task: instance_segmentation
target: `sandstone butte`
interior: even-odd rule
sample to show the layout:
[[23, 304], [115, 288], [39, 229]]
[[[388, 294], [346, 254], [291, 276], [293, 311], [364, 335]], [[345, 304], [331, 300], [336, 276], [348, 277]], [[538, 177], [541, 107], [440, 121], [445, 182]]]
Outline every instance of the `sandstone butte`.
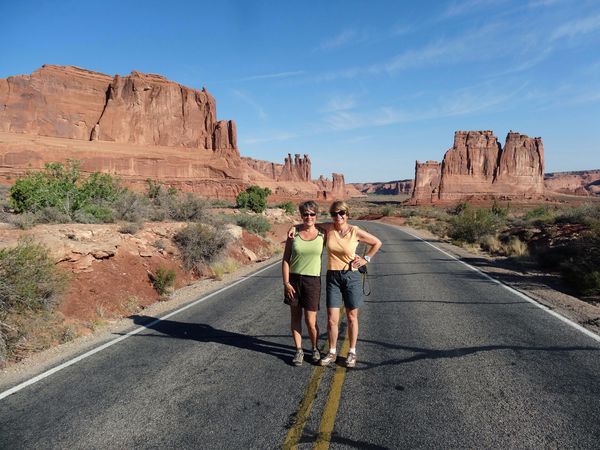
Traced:
[[42, 169], [47, 162], [78, 160], [84, 172], [103, 172], [118, 175], [128, 186], [141, 189], [148, 178], [182, 190], [195, 192], [213, 198], [231, 199], [252, 183], [273, 190], [273, 199], [302, 198], [319, 198], [328, 200], [361, 194], [352, 186], [346, 186], [342, 174], [333, 174], [331, 181], [321, 176], [318, 180], [311, 180], [311, 159], [306, 155], [288, 155], [282, 164], [242, 157], [238, 149], [236, 123], [232, 120], [217, 120], [216, 101], [207, 91], [188, 88], [158, 75], [133, 72], [127, 76], [112, 76], [72, 66], [45, 65], [30, 75], [21, 75], [0, 79], [0, 183], [10, 184], [14, 178], [31, 170]]
[[505, 199], [513, 198], [526, 200], [539, 199], [544, 195], [544, 152], [541, 138], [532, 138], [512, 131], [508, 133], [503, 149], [492, 131], [456, 131], [453, 147], [445, 153], [442, 163], [428, 161], [424, 163], [416, 162], [415, 171], [415, 179], [411, 203], [422, 203], [449, 202], [469, 198], [482, 198], [495, 197]]

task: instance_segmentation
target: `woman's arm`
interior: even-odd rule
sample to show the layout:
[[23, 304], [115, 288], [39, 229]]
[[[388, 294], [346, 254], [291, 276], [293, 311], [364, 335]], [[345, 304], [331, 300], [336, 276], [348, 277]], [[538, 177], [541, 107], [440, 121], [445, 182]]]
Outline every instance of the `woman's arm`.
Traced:
[[293, 298], [295, 291], [289, 281], [290, 259], [291, 259], [292, 245], [293, 239], [287, 238], [285, 248], [282, 260], [282, 276], [284, 288], [284, 295], [289, 298]]
[[[370, 246], [368, 250], [365, 255], [371, 258], [378, 252], [382, 245], [381, 241], [375, 236], [359, 228], [357, 231], [357, 236], [360, 241]], [[363, 257], [358, 257], [358, 255], [352, 263], [353, 267], [357, 268], [364, 265], [369, 262]]]
[[[325, 222], [327, 223], [319, 223], [315, 225], [318, 228], [320, 228], [327, 233], [330, 231], [334, 228], [334, 224], [330, 222]], [[289, 239], [293, 239], [295, 235], [296, 231], [296, 229], [299, 229], [302, 225], [303, 224], [299, 224], [297, 225], [293, 225], [288, 231], [287, 236]]]

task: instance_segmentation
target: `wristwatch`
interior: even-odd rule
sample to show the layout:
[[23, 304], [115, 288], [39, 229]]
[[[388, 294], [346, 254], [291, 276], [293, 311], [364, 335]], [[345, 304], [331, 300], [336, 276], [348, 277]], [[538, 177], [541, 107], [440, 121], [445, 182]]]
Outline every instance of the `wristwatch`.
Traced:
[[372, 258], [368, 255], [364, 255], [363, 257], [367, 263], [370, 263], [371, 259]]

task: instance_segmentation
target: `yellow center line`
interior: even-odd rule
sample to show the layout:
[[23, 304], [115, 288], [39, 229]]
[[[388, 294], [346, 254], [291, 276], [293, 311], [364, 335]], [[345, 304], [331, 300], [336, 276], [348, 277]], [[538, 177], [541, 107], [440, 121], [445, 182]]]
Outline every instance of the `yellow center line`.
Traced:
[[[314, 369], [292, 426], [288, 432], [282, 448], [285, 450], [297, 450], [304, 428], [309, 416], [326, 368], [322, 366], [317, 366]], [[325, 450], [329, 447], [340, 399], [346, 368], [338, 365], [334, 374], [328, 397], [326, 402], [321, 420], [317, 437], [314, 448], [321, 450]], [[347, 357], [349, 346], [349, 341], [347, 333], [340, 352], [340, 356]], [[342, 318], [345, 314], [345, 307], [340, 308], [340, 320], [339, 325], [341, 329]]]
[[[339, 406], [346, 370], [346, 366], [337, 365], [328, 396], [324, 409], [319, 428], [319, 432], [313, 449], [318, 450], [327, 450], [330, 444], [336, 417]], [[349, 338], [347, 333], [341, 349], [340, 356], [347, 358], [349, 347]], [[341, 315], [344, 310], [342, 307]]]
[[324, 373], [324, 367], [318, 366], [314, 368], [314, 369], [306, 391], [294, 420], [294, 424], [289, 430], [283, 445], [283, 450], [295, 450], [301, 438], [305, 424], [310, 414], [311, 409]]

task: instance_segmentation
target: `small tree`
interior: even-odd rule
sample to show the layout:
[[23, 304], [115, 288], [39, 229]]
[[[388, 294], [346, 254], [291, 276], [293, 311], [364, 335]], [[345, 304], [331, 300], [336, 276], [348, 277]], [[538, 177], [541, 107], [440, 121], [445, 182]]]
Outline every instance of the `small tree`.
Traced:
[[266, 208], [268, 196], [273, 192], [268, 188], [262, 188], [256, 185], [252, 185], [242, 192], [240, 192], [236, 198], [236, 206], [239, 208], [245, 208], [257, 213], [262, 213]]

